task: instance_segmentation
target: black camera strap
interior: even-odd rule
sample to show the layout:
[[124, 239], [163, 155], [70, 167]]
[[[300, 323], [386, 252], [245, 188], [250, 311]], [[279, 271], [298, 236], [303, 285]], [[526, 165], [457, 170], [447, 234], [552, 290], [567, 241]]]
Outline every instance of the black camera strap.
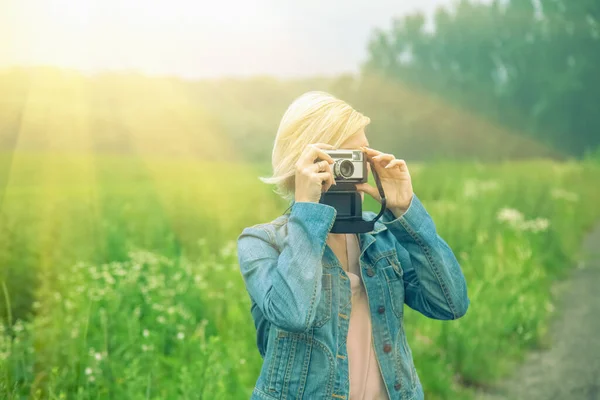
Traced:
[[385, 194], [377, 173], [371, 161], [368, 162], [371, 164], [371, 171], [373, 174], [375, 179], [376, 185], [380, 195], [381, 201], [381, 207], [380, 211], [372, 221], [368, 221], [374, 223], [382, 216], [385, 211], [386, 207], [386, 199]]
[[[366, 221], [362, 219], [362, 205], [360, 199], [360, 195], [356, 190], [355, 184], [340, 182], [335, 187], [335, 191], [331, 190], [327, 192], [322, 193], [319, 203], [330, 205], [337, 209], [336, 204], [340, 201], [339, 198], [343, 197], [345, 203], [353, 203], [356, 211], [356, 215], [348, 216], [337, 216], [330, 233], [362, 233], [374, 230], [375, 222], [380, 219], [386, 209], [386, 197], [378, 175], [370, 159], [369, 162], [381, 200], [381, 208], [378, 214], [370, 221]], [[296, 201], [292, 201], [289, 207], [282, 215], [286, 215]]]

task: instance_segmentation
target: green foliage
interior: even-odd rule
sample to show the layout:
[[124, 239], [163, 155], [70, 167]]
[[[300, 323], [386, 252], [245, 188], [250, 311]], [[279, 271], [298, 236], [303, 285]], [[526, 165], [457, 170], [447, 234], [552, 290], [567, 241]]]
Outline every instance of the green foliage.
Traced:
[[600, 164], [600, 145], [593, 149], [586, 149], [586, 151], [584, 157], [584, 161], [592, 163], [595, 163]]
[[566, 1], [543, 0], [536, 2], [527, 0], [493, 1], [489, 4], [461, 0], [456, 2], [452, 10], [440, 7], [435, 14], [435, 32], [424, 31], [425, 20], [420, 13], [397, 19], [389, 32], [376, 31], [369, 45], [369, 58], [363, 69], [364, 73], [381, 75], [388, 79], [403, 82], [414, 89], [434, 94], [477, 115], [486, 117], [507, 128], [548, 144], [567, 154], [581, 156], [586, 147], [600, 145], [600, 115], [597, 111], [600, 100], [600, 82], [597, 78], [600, 65], [600, 6], [596, 0]]
[[[528, 157], [560, 157], [560, 153], [515, 131], [489, 121], [448, 101], [384, 77], [371, 75], [360, 77], [345, 75], [333, 78], [316, 78], [292, 80], [280, 80], [268, 78], [228, 79], [208, 81], [185, 81], [173, 78], [147, 78], [139, 75], [110, 73], [89, 77], [67, 70], [30, 68], [0, 71], [0, 127], [0, 150], [75, 152], [99, 154], [119, 154], [200, 159], [210, 161], [269, 163], [273, 144], [280, 120], [289, 104], [298, 96], [309, 90], [325, 90], [343, 99], [372, 119], [367, 131], [372, 146], [410, 161], [440, 159], [472, 159], [490, 161]], [[0, 185], [5, 180], [4, 169], [0, 163]], [[55, 101], [58, 92], [62, 101]]]
[[[144, 162], [126, 157], [27, 156], [14, 153], [12, 175], [23, 179], [12, 179], [5, 196], [6, 214], [14, 219], [30, 213], [32, 224], [16, 225], [22, 245], [10, 248], [2, 242], [1, 250], [15, 260], [38, 247], [40, 264], [16, 264], [18, 269], [34, 269], [35, 299], [31, 299], [19, 281], [11, 281], [8, 290], [15, 301], [29, 302], [36, 315], [15, 317], [12, 324], [0, 324], [0, 397], [9, 399], [112, 398], [179, 398], [248, 399], [262, 366], [250, 311], [250, 304], [237, 263], [234, 240], [243, 227], [275, 218], [288, 207], [273, 196], [255, 176], [267, 166], [234, 166], [196, 161], [144, 158]], [[453, 163], [409, 164], [416, 191], [436, 223], [436, 228], [455, 253], [466, 276], [471, 305], [466, 315], [457, 321], [434, 321], [407, 308], [405, 318], [409, 344], [428, 399], [471, 398], [472, 386], [486, 385], [503, 375], [528, 349], [546, 345], [547, 322], [553, 311], [550, 283], [564, 276], [577, 259], [581, 237], [598, 214], [600, 171], [598, 164], [539, 160], [488, 165], [476, 163]], [[21, 175], [40, 163], [52, 170], [44, 184], [32, 186], [33, 175]], [[223, 187], [210, 172], [218, 170], [231, 177], [237, 170], [239, 187]], [[92, 160], [98, 179], [93, 181], [83, 172]], [[376, 202], [367, 196], [364, 209], [378, 210]]]
[[[5, 358], [0, 363], [7, 374], [2, 379], [4, 385], [15, 385], [17, 389], [11, 396], [24, 396], [28, 393], [37, 393], [46, 399], [63, 393], [70, 397], [76, 393], [83, 398], [121, 398], [125, 399], [148, 398], [245, 398], [255, 370], [247, 367], [244, 355], [251, 352], [251, 342], [239, 342], [239, 335], [252, 336], [254, 326], [248, 322], [243, 303], [227, 304], [226, 291], [244, 291], [239, 279], [231, 242], [218, 258], [207, 256], [203, 263], [193, 263], [183, 260], [174, 260], [144, 251], [132, 251], [127, 261], [96, 265], [78, 263], [71, 268], [58, 273], [58, 278], [65, 289], [44, 300], [45, 304], [36, 306], [47, 309], [30, 322], [19, 322], [9, 329], [12, 341], [3, 333], [0, 349]], [[205, 278], [217, 270], [222, 280], [209, 283]], [[3, 399], [10, 394], [3, 391]]]

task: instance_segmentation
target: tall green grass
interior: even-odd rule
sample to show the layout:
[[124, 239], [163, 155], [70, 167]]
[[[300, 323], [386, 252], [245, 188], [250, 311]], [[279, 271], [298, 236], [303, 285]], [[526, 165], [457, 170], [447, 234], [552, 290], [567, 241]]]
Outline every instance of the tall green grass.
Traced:
[[[19, 399], [175, 398], [248, 399], [261, 367], [248, 297], [238, 268], [235, 241], [243, 227], [275, 218], [288, 207], [256, 178], [267, 172], [264, 166], [206, 163], [187, 159], [62, 156], [21, 153], [10, 156], [11, 171], [3, 171], [7, 184], [2, 194], [0, 260], [2, 331], [0, 335], [0, 398]], [[471, 305], [467, 314], [458, 321], [433, 321], [408, 309], [405, 318], [409, 344], [428, 399], [470, 398], [473, 386], [489, 384], [504, 374], [529, 349], [545, 345], [546, 324], [553, 312], [550, 283], [563, 277], [576, 260], [582, 235], [600, 215], [600, 167], [593, 163], [535, 161], [491, 165], [450, 163], [410, 165], [414, 188], [433, 218], [439, 233], [453, 249], [466, 275]], [[364, 209], [378, 210], [376, 203], [367, 196]]]

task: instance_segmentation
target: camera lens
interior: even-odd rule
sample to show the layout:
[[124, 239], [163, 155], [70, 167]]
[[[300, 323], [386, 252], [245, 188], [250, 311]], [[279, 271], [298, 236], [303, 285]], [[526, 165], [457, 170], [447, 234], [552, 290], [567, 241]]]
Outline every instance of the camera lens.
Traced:
[[347, 179], [351, 177], [354, 173], [354, 166], [352, 162], [348, 160], [344, 160], [336, 162], [334, 170], [336, 176], [340, 176], [345, 179]]

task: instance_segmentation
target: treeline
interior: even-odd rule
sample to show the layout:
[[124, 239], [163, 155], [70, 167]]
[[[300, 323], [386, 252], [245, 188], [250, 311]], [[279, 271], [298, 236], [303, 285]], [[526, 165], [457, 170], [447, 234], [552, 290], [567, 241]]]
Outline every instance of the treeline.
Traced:
[[387, 80], [401, 82], [414, 90], [435, 94], [445, 101], [552, 146], [568, 154], [580, 155], [600, 145], [600, 2], [596, 0], [524, 0], [494, 1], [489, 4], [460, 0], [451, 9], [439, 8], [435, 14], [433, 31], [424, 29], [426, 20], [422, 14], [415, 14], [395, 20], [390, 31], [376, 31], [369, 45], [369, 58], [363, 67], [363, 74], [378, 74]]
[[408, 160], [455, 159], [473, 158], [484, 161], [539, 156], [559, 157], [561, 153], [498, 123], [494, 123], [470, 110], [459, 107], [445, 99], [396, 81], [374, 75], [285, 80], [267, 77], [190, 81], [173, 78], [151, 78], [131, 73], [106, 73], [88, 77], [72, 70], [39, 68], [0, 70], [0, 151], [24, 150], [156, 155], [191, 157], [209, 160], [247, 161], [269, 163], [274, 139], [280, 119], [288, 105], [303, 92], [311, 90], [326, 90], [346, 100], [372, 119], [367, 131], [373, 146]]

